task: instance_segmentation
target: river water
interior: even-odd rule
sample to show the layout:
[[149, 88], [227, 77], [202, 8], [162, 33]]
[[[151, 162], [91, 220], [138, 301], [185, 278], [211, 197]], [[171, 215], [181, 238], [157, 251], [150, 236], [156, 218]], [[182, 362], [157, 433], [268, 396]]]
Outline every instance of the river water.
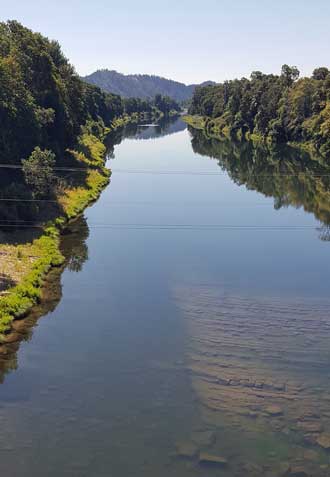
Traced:
[[65, 269], [51, 272], [42, 302], [27, 319], [27, 329], [21, 329], [23, 342], [9, 345], [2, 359], [3, 379], [0, 390], [0, 471], [11, 477], [33, 476], [162, 477], [329, 475], [330, 421], [330, 370], [329, 261], [330, 185], [325, 166], [294, 151], [269, 152], [209, 139], [178, 120], [165, 128], [150, 126], [126, 131], [108, 156], [113, 178], [101, 197], [63, 236], [62, 248], [67, 258]]

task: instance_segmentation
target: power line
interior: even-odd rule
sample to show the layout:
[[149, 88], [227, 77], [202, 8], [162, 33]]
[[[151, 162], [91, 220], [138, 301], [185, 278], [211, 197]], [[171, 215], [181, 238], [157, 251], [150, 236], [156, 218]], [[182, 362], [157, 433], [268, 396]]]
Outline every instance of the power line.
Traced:
[[0, 198], [0, 201], [13, 202], [39, 202], [54, 203], [58, 203], [58, 201], [57, 200], [43, 199], [33, 199], [15, 198]]
[[[163, 206], [167, 207], [168, 206], [197, 206], [195, 207], [204, 206], [215, 206], [223, 208], [224, 207], [253, 207], [258, 206], [267, 207], [272, 206], [272, 202], [266, 203], [237, 203], [225, 204], [220, 202], [210, 201], [205, 201], [173, 202], [141, 201], [111, 201], [113, 200], [105, 201], [103, 199], [103, 203], [104, 203], [116, 206], [153, 206], [158, 207]], [[56, 200], [46, 199], [36, 199], [14, 198], [5, 198], [0, 198], [0, 202], [11, 202], [18, 203], [22, 202], [33, 203], [53, 203], [57, 204], [60, 203]]]
[[[220, 224], [182, 224], [184, 223], [166, 224], [128, 223], [104, 223], [102, 224], [92, 223], [87, 225], [90, 228], [101, 228], [105, 229], [109, 228], [126, 229], [142, 229], [147, 230], [151, 229], [164, 230], [229, 230], [268, 230], [270, 231], [281, 230], [285, 231], [314, 230], [318, 228], [314, 226], [304, 225], [258, 225], [242, 225]], [[27, 221], [15, 222], [11, 223], [0, 223], [0, 227], [44, 228], [44, 224], [40, 224]]]
[[[223, 175], [227, 172], [220, 171], [216, 172], [206, 171], [172, 170], [164, 170], [142, 169], [116, 169], [110, 169], [114, 173], [141, 174], [164, 175], [195, 175], [216, 176]], [[272, 174], [246, 173], [248, 177], [272, 177], [276, 176], [283, 177], [293, 177], [303, 175], [308, 175], [315, 178], [326, 177], [330, 177], [330, 173], [315, 173], [299, 171], [295, 173], [287, 173], [275, 172]], [[88, 171], [88, 167], [84, 168], [72, 167], [57, 167], [52, 170], [60, 172], [84, 172]], [[1, 164], [0, 162], [0, 168], [15, 169], [21, 170], [24, 167], [21, 165]], [[49, 168], [39, 168], [39, 170], [44, 170]]]
[[[54, 167], [56, 168], [52, 168], [52, 170], [57, 171], [85, 171], [85, 172], [89, 169], [86, 167], [87, 168], [70, 167], [72, 168], [66, 167]], [[20, 170], [24, 169], [22, 165], [8, 164], [1, 164], [0, 162], [0, 168], [11, 169]], [[39, 167], [38, 170], [49, 170], [49, 168], [41, 167]]]
[[[227, 173], [220, 170], [219, 172], [204, 171], [198, 171], [176, 170], [163, 170], [141, 169], [118, 169], [114, 168], [116, 169], [111, 169], [112, 173], [142, 174], [163, 175], [194, 175], [217, 176], [224, 175]], [[302, 175], [308, 175], [314, 178], [325, 177], [330, 177], [330, 173], [324, 173], [316, 174], [308, 172], [301, 172], [303, 171], [295, 173], [281, 173], [281, 172], [270, 174], [246, 173], [247, 177], [266, 177], [273, 178], [274, 176], [285, 177], [294, 177]]]

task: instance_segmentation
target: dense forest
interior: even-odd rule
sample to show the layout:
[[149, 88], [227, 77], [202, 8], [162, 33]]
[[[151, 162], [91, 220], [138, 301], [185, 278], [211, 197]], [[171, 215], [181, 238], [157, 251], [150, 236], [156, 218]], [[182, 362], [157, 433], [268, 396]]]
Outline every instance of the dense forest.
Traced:
[[312, 77], [299, 78], [300, 73], [297, 68], [283, 65], [281, 75], [266, 74], [256, 71], [252, 73], [250, 79], [245, 78], [228, 81], [217, 85], [196, 88], [190, 109], [190, 114], [203, 116], [207, 118], [205, 127], [211, 132], [237, 138], [249, 137], [253, 134], [274, 143], [301, 142], [307, 143], [324, 156], [330, 156], [330, 73], [327, 68], [321, 67], [314, 70]]
[[126, 114], [142, 113], [146, 113], [155, 118], [162, 116], [168, 117], [177, 114], [181, 111], [181, 107], [178, 102], [174, 100], [168, 96], [164, 96], [157, 94], [153, 99], [129, 98], [123, 98], [122, 101], [124, 110]]
[[153, 100], [145, 101], [138, 99], [123, 99], [119, 96], [104, 92], [99, 88], [82, 81], [61, 51], [59, 44], [31, 31], [14, 20], [6, 23], [0, 23], [0, 154], [2, 162], [19, 162], [30, 155], [36, 146], [53, 151], [58, 161], [65, 156], [67, 150], [76, 146], [83, 127], [94, 133], [110, 126], [114, 118], [127, 114], [146, 112], [169, 115], [171, 111], [180, 111], [179, 105], [169, 98], [158, 96]]
[[120, 97], [104, 93], [100, 89], [82, 82], [62, 53], [59, 44], [31, 31], [15, 21], [0, 24], [0, 155], [3, 162], [17, 162], [28, 156], [36, 146], [49, 149], [61, 158], [67, 148], [74, 146], [81, 131], [81, 127], [89, 120], [102, 120], [107, 126], [117, 116], [123, 115], [123, 105]]
[[[127, 98], [134, 97], [142, 99], [152, 99], [157, 95], [168, 96], [178, 102], [185, 102], [191, 99], [197, 85], [189, 85], [157, 76], [153, 75], [145, 75], [137, 74], [125, 75], [112, 70], [103, 69], [95, 72], [83, 78], [88, 83], [98, 86], [107, 92], [114, 93]], [[202, 85], [215, 83], [207, 82]]]

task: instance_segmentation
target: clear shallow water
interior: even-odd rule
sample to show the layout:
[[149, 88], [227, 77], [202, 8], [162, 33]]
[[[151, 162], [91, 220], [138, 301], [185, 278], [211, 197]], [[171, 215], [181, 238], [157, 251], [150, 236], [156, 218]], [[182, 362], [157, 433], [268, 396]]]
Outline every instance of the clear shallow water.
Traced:
[[[68, 264], [60, 278], [59, 271], [53, 271], [43, 304], [29, 317], [31, 326], [42, 316], [11, 359], [4, 360], [6, 368], [18, 368], [6, 375], [0, 389], [0, 470], [12, 476], [159, 476], [282, 475], [291, 466], [301, 466], [312, 475], [328, 475], [329, 456], [321, 444], [330, 432], [329, 369], [330, 320], [329, 315], [329, 243], [320, 239], [318, 217], [327, 220], [328, 182], [277, 180], [277, 190], [272, 189], [275, 159], [254, 158], [213, 141], [207, 141], [195, 132], [192, 137], [179, 120], [166, 130], [141, 128], [115, 147], [115, 158], [108, 162], [113, 171], [111, 185], [77, 223], [72, 225], [62, 241]], [[199, 451], [226, 458], [227, 464], [206, 465], [198, 462]], [[274, 203], [294, 203], [275, 210]], [[253, 164], [246, 175], [244, 164]]]

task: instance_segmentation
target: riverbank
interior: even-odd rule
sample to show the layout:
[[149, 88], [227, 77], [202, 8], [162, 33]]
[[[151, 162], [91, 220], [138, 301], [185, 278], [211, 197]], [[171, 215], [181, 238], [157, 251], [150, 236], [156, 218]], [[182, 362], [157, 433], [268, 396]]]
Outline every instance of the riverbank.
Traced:
[[[196, 115], [184, 115], [181, 119], [194, 129], [204, 131], [208, 138], [212, 138], [220, 140], [231, 140], [233, 139], [230, 134], [228, 126], [224, 126], [222, 118], [212, 118]], [[248, 132], [243, 136], [240, 130], [234, 139], [239, 141], [243, 140], [250, 141], [255, 145], [274, 146], [287, 146], [302, 152], [308, 153], [319, 161], [324, 163], [325, 156], [322, 156], [316, 149], [312, 142], [290, 142], [278, 144], [274, 144], [270, 139], [259, 134], [254, 133], [252, 134]]]
[[64, 263], [64, 258], [60, 251], [60, 240], [61, 232], [69, 222], [76, 218], [92, 203], [97, 200], [103, 189], [110, 183], [111, 171], [105, 167], [106, 148], [104, 142], [108, 134], [132, 122], [137, 122], [141, 120], [140, 114], [130, 116], [126, 115], [113, 121], [110, 129], [105, 130], [103, 135], [99, 138], [85, 131], [79, 138], [77, 150], [68, 151], [84, 168], [84, 177], [78, 185], [64, 188], [57, 192], [55, 199], [59, 206], [57, 215], [49, 221], [38, 225], [34, 239], [20, 244], [4, 243], [0, 245], [1, 270], [0, 277], [0, 313], [0, 342], [7, 342], [6, 335], [11, 331], [13, 321], [25, 317], [33, 306], [40, 301], [44, 282], [49, 271], [54, 267], [59, 267]]
[[[195, 115], [186, 115], [181, 118], [187, 123], [187, 124], [195, 129], [205, 131], [205, 132], [209, 138], [213, 138], [221, 140], [223, 139], [227, 139], [231, 140], [232, 138], [230, 135], [229, 128], [223, 124], [222, 118], [211, 118], [203, 116]], [[266, 144], [270, 142], [261, 136], [256, 134], [251, 134], [247, 133], [244, 137], [244, 139], [249, 140], [255, 143], [262, 143]], [[236, 139], [241, 141], [243, 138], [242, 134], [238, 132]]]

